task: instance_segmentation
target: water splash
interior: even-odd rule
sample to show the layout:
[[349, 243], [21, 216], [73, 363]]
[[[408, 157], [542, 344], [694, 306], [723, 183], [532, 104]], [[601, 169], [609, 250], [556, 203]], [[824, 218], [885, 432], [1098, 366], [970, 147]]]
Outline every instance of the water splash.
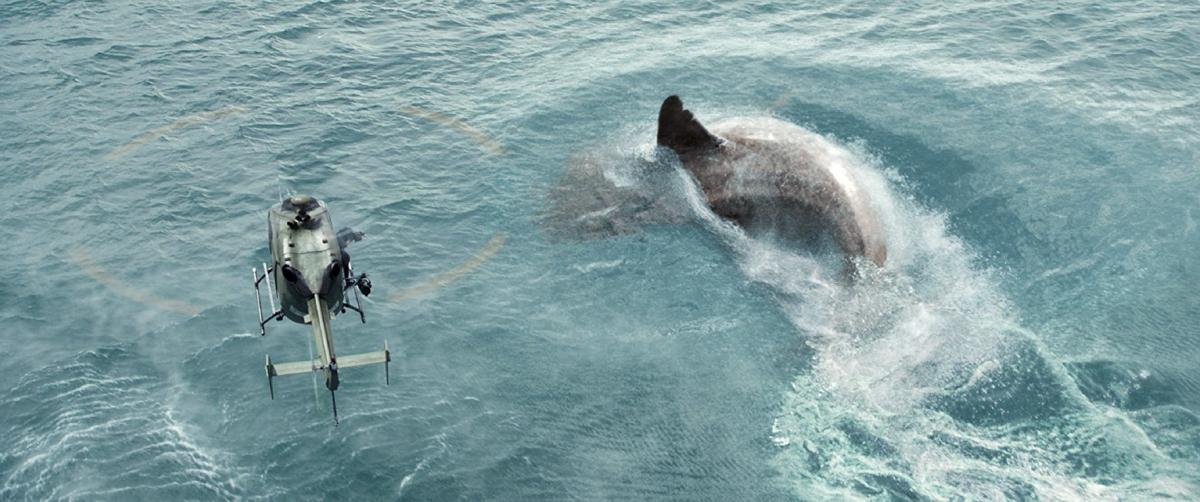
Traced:
[[797, 375], [768, 437], [781, 449], [775, 465], [802, 495], [841, 498], [878, 497], [1120, 498], [1133, 493], [1196, 493], [1187, 469], [1161, 452], [1136, 423], [1121, 412], [1095, 407], [1078, 389], [1067, 372], [1032, 333], [1020, 326], [1018, 315], [993, 275], [960, 240], [948, 232], [945, 218], [897, 195], [892, 188], [896, 176], [876, 165], [865, 148], [824, 139], [815, 143], [820, 156], [845, 165], [858, 185], [868, 193], [886, 229], [890, 260], [884, 269], [865, 267], [866, 273], [854, 283], [839, 279], [837, 258], [795, 249], [752, 234], [714, 215], [688, 173], [678, 168], [685, 199], [697, 219], [733, 250], [746, 277], [772, 288], [780, 305], [819, 357], [809, 373]]

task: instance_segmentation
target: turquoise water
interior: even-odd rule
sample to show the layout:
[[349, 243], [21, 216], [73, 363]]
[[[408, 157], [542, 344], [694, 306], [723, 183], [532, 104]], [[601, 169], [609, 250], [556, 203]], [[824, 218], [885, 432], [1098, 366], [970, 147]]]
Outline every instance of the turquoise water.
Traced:
[[[9, 248], [0, 276], [7, 384], [0, 392], [0, 499], [578, 499], [689, 500], [1194, 499], [1200, 496], [1200, 250], [1200, 101], [1200, 10], [1189, 4], [1059, 2], [945, 6], [763, 3], [628, 5], [619, 2], [534, 5], [293, 3], [12, 1], [0, 5], [0, 195]], [[820, 133], [865, 186], [888, 229], [889, 267], [853, 286], [837, 281], [832, 257], [747, 236], [711, 218], [675, 166], [625, 180], [637, 190], [661, 183], [682, 223], [642, 226], [611, 238], [558, 239], [542, 228], [557, 189], [587, 199], [593, 186], [559, 182], [580, 157], [599, 158], [609, 178], [649, 164], [658, 104], [676, 93], [703, 119], [774, 116]], [[304, 376], [278, 382], [271, 402], [261, 371], [264, 353], [282, 361], [307, 358], [306, 327], [276, 322], [266, 338], [257, 337], [249, 268], [266, 259], [265, 210], [289, 192], [325, 198], [337, 222], [368, 233], [354, 248], [355, 265], [375, 279], [365, 326], [344, 318], [333, 323], [340, 352], [374, 351], [385, 337], [396, 353], [390, 387], [375, 368], [345, 371], [336, 429], [326, 400]]]

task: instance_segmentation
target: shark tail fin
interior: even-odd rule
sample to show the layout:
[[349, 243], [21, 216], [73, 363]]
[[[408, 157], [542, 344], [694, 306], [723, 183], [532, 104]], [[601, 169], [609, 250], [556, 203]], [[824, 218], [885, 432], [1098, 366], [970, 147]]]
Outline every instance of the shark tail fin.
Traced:
[[657, 143], [670, 149], [680, 155], [703, 152], [717, 147], [722, 143], [722, 139], [712, 134], [699, 123], [691, 112], [685, 109], [681, 99], [675, 94], [665, 99], [661, 107], [658, 122]]

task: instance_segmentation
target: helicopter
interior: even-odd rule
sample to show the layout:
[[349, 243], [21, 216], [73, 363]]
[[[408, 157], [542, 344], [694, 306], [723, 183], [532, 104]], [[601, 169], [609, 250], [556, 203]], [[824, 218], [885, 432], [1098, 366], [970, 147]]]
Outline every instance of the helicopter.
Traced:
[[[273, 379], [278, 376], [321, 372], [330, 395], [335, 424], [339, 424], [335, 393], [339, 386], [339, 372], [346, 368], [376, 364], [384, 364], [385, 385], [390, 384], [389, 366], [391, 354], [385, 338], [383, 350], [339, 357], [335, 354], [330, 325], [330, 320], [348, 309], [357, 313], [362, 323], [366, 322], [359, 294], [369, 296], [373, 285], [365, 273], [355, 276], [346, 246], [362, 239], [364, 234], [346, 227], [335, 233], [329, 210], [325, 203], [311, 196], [295, 195], [285, 199], [268, 210], [268, 239], [272, 260], [271, 266], [263, 262], [261, 273], [258, 267], [251, 267], [259, 316], [260, 336], [266, 336], [266, 325], [273, 320], [288, 319], [296, 323], [311, 325], [313, 339], [317, 348], [317, 357], [304, 361], [274, 363], [267, 354], [265, 368], [270, 396], [274, 399]], [[264, 317], [260, 287], [265, 287], [271, 313]], [[353, 292], [354, 304], [348, 302], [346, 291]]]

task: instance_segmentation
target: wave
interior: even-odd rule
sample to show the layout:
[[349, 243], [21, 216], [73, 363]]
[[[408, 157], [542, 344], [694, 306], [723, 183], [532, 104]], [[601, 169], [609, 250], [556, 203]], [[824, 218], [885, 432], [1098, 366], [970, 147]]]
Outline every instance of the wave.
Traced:
[[[1107, 395], [1092, 384], [1082, 393], [1071, 370], [1044, 348], [1037, 335], [1020, 326], [1019, 313], [1005, 295], [994, 272], [985, 268], [972, 250], [948, 231], [946, 219], [892, 189], [904, 181], [875, 160], [864, 145], [847, 145], [825, 138], [815, 143], [817, 157], [842, 164], [869, 195], [886, 230], [890, 261], [884, 269], [871, 269], [853, 285], [839, 279], [840, 263], [835, 251], [805, 250], [750, 233], [712, 214], [690, 176], [678, 168], [685, 199], [695, 218], [727, 244], [747, 277], [768, 287], [817, 357], [812, 369], [795, 377], [771, 433], [773, 443], [781, 447], [774, 464], [801, 496], [823, 498], [1073, 498], [1089, 499], [1151, 496], [1186, 499], [1198, 496], [1196, 473], [1179, 460], [1194, 457], [1200, 449], [1193, 439], [1189, 451], [1166, 451], [1172, 437], [1196, 435], [1195, 416], [1177, 406], [1166, 412], [1169, 432], [1148, 433], [1149, 422], [1097, 399]], [[1129, 401], [1149, 400], [1146, 392], [1122, 395]]]
[[239, 496], [236, 478], [224, 469], [222, 460], [199, 445], [189, 434], [189, 426], [180, 420], [172, 402], [168, 378], [125, 345], [106, 347], [82, 353], [73, 358], [29, 373], [0, 400], [5, 404], [5, 450], [0, 456], [0, 500], [91, 499], [227, 499]]

